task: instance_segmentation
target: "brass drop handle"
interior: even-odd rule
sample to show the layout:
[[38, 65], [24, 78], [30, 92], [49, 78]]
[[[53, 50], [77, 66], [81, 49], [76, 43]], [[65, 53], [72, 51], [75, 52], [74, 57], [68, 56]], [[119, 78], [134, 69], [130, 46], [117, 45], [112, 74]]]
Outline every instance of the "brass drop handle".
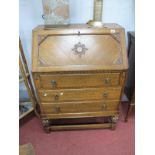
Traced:
[[104, 103], [103, 103], [101, 108], [103, 112], [104, 111], [107, 109], [107, 105]]
[[55, 107], [54, 109], [56, 113], [60, 113], [61, 112], [61, 108], [59, 107]]
[[108, 85], [109, 84], [111, 83], [111, 79], [109, 78], [105, 78], [104, 80], [104, 84]]
[[64, 94], [65, 93], [61, 92], [55, 95], [54, 96], [54, 100], [57, 101], [60, 99], [58, 98]]
[[51, 80], [51, 82], [52, 88], [56, 88], [57, 84], [58, 83], [54, 80]]
[[108, 96], [108, 92], [104, 92], [103, 94], [103, 98], [107, 98]]
[[55, 101], [59, 100], [59, 95], [57, 94], [58, 95], [54, 95], [54, 99]]

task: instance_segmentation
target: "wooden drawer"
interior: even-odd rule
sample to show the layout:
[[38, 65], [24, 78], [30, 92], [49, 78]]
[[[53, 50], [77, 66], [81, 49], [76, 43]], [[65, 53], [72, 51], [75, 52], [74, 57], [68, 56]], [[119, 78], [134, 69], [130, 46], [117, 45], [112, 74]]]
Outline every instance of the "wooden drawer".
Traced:
[[79, 89], [73, 89], [49, 90], [40, 90], [39, 93], [40, 98], [41, 102], [51, 102], [68, 101], [75, 101], [92, 100], [100, 100], [104, 99], [105, 100], [119, 100], [120, 98], [121, 91], [121, 87], [109, 88], [109, 87], [107, 88], [97, 88]]
[[119, 102], [117, 101], [95, 101], [93, 102], [72, 102], [56, 103], [42, 103], [41, 106], [42, 113], [46, 114], [50, 114], [67, 113], [74, 113], [91, 112], [108, 111], [114, 111], [118, 110], [118, 108]]
[[39, 89], [50, 89], [67, 88], [74, 88], [91, 87], [95, 87], [112, 86], [117, 86], [119, 85], [119, 81], [120, 73], [95, 73], [93, 74], [60, 74], [56, 75], [44, 74], [39, 75], [39, 80], [40, 78], [39, 85]]

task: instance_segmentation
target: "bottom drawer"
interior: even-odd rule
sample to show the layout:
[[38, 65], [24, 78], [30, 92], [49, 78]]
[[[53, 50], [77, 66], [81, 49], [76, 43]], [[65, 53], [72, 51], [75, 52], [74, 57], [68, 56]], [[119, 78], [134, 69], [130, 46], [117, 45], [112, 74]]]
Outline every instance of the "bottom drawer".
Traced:
[[55, 103], [43, 103], [41, 104], [41, 108], [42, 114], [53, 114], [70, 113], [74, 113], [91, 112], [108, 111], [114, 111], [118, 110], [119, 101], [97, 101], [95, 102], [71, 102]]

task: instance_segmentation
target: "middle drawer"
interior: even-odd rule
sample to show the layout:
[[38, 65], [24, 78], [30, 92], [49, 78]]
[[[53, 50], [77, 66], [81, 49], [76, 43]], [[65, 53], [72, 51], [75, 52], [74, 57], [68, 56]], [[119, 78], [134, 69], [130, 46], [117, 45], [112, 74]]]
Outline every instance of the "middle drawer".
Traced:
[[60, 101], [58, 102], [65, 101], [75, 101], [92, 100], [118, 100], [120, 99], [121, 91], [121, 87], [110, 87], [106, 88], [96, 88], [78, 89], [69, 89], [51, 90], [39, 90], [39, 95], [41, 102], [55, 102]]

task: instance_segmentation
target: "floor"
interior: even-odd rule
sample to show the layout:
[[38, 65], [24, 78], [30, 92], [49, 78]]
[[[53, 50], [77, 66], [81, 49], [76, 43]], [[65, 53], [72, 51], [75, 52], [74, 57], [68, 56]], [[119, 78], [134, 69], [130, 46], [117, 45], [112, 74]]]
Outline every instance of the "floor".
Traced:
[[134, 147], [134, 130], [135, 124], [134, 113], [133, 111], [130, 115], [127, 123], [124, 123], [124, 117], [127, 107], [125, 102], [120, 108], [120, 117], [116, 128], [114, 131], [107, 129], [90, 130], [72, 131], [65, 131], [51, 132], [50, 134], [46, 134], [43, 130], [40, 122], [38, 118], [32, 116], [27, 120], [20, 125], [20, 144], [31, 143], [35, 149], [36, 155], [133, 155], [135, 154]]

